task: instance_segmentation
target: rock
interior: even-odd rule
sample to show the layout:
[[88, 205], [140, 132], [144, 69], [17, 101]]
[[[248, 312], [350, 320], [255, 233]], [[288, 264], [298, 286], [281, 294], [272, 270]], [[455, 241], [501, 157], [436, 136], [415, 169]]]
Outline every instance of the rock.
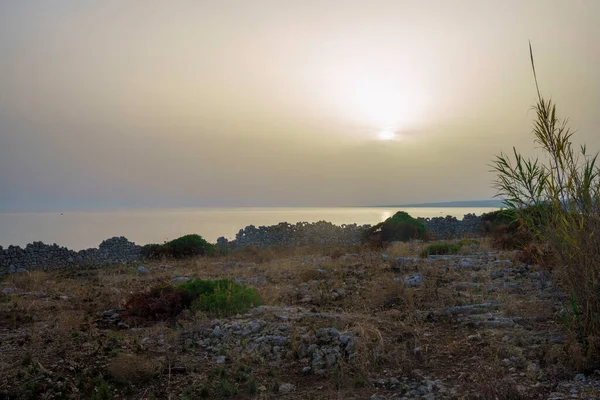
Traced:
[[71, 264], [71, 263], [75, 262], [74, 261], [73, 257], [68, 257], [67, 259], [67, 263]]
[[16, 273], [17, 269], [15, 265], [13, 264], [12, 263], [9, 267], [8, 271], [10, 275], [11, 274]]
[[424, 283], [424, 279], [421, 275], [417, 273], [418, 274], [414, 274], [406, 275], [404, 278], [404, 282], [406, 286], [410, 288], [415, 287], [419, 287]]
[[279, 386], [279, 390], [277, 390], [281, 393], [289, 393], [295, 390], [295, 386], [293, 384], [289, 383], [284, 383]]
[[469, 268], [473, 267], [474, 264], [473, 263], [471, 260], [465, 258], [460, 260], [460, 266], [464, 268]]
[[219, 356], [215, 358], [215, 362], [218, 364], [224, 364], [226, 360], [226, 357], [224, 356]]
[[16, 273], [25, 273], [28, 271], [24, 268], [17, 268]]
[[15, 292], [15, 290], [16, 289], [8, 287], [10, 288], [5, 288], [2, 290], [2, 294], [6, 294], [5, 295], [11, 294]]
[[171, 282], [176, 283], [183, 283], [188, 281], [192, 279], [191, 278], [182, 276], [177, 276], [172, 279]]
[[504, 272], [502, 271], [492, 271], [490, 274], [490, 279], [494, 280], [497, 279], [504, 278], [505, 276]]
[[331, 366], [335, 365], [336, 361], [336, 355], [333, 353], [326, 355], [326, 357], [327, 365], [331, 367]]
[[137, 267], [137, 274], [140, 276], [148, 275], [151, 272], [148, 269], [141, 265]]
[[537, 363], [531, 363], [527, 366], [527, 370], [532, 373], [536, 374], [538, 373], [540, 369]]

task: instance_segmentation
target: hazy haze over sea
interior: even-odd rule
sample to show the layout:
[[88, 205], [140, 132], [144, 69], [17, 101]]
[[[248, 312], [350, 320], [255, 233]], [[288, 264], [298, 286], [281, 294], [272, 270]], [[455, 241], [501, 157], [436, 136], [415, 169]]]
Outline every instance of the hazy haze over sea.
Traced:
[[415, 217], [431, 217], [451, 215], [460, 219], [467, 213], [483, 214], [495, 208], [475, 207], [470, 208], [456, 207], [420, 207], [410, 208], [340, 207], [338, 208], [196, 208], [96, 211], [21, 213], [0, 213], [0, 245], [6, 247], [10, 245], [24, 246], [32, 241], [42, 241], [49, 244], [55, 243], [77, 250], [98, 246], [102, 240], [115, 236], [123, 236], [139, 244], [158, 243], [191, 233], [199, 234], [212, 243], [221, 235], [232, 240], [238, 231], [248, 225], [272, 225], [285, 221], [292, 223], [301, 221], [314, 222], [323, 220], [338, 224], [377, 224], [400, 210], [405, 211]]

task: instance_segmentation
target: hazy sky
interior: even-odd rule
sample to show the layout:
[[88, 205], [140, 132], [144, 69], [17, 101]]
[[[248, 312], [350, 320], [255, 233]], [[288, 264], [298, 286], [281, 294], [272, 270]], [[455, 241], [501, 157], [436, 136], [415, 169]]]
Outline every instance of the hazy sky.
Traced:
[[[530, 132], [535, 91], [529, 62], [528, 39], [533, 43], [542, 91], [551, 96], [590, 149], [600, 150], [600, 0], [382, 1], [241, 0], [237, 1], [6, 0], [0, 2], [0, 210], [61, 209], [136, 206], [331, 206], [392, 204], [492, 198], [490, 163], [493, 155], [516, 146], [528, 153], [533, 146]], [[394, 140], [379, 140], [381, 131], [394, 132]]]

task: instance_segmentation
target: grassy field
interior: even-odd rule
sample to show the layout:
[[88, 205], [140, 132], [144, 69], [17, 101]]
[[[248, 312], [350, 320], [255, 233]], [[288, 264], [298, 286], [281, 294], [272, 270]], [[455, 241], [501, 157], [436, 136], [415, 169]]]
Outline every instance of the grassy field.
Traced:
[[[15, 274], [0, 279], [0, 399], [106, 399], [287, 398], [292, 399], [494, 398], [542, 398], [578, 395], [582, 397], [600, 396], [594, 377], [572, 379], [582, 369], [579, 344], [566, 327], [571, 317], [564, 309], [564, 297], [547, 266], [522, 265], [519, 252], [496, 250], [485, 240], [467, 242], [455, 254], [421, 257], [428, 244], [419, 242], [398, 243], [384, 249], [362, 248], [241, 249], [226, 256], [154, 261], [144, 265], [150, 273], [139, 275], [137, 265]], [[160, 285], [179, 285], [188, 278], [229, 279], [255, 289], [263, 304], [243, 315], [217, 316], [198, 309], [185, 309], [172, 319], [156, 319], [134, 316], [123, 308], [132, 295]]]

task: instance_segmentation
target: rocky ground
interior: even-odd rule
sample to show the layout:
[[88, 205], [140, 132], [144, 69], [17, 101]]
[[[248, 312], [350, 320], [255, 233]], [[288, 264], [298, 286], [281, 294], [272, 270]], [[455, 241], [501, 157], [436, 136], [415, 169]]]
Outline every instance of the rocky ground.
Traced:
[[[282, 251], [246, 249], [225, 257], [161, 262], [98, 269], [16, 273], [1, 279], [0, 290], [0, 399], [62, 398], [85, 399], [185, 399], [208, 398], [368, 399], [533, 398], [549, 399], [600, 398], [600, 372], [583, 371], [578, 342], [566, 328], [565, 298], [546, 268], [519, 263], [517, 253], [493, 250], [484, 242], [463, 248], [460, 255], [417, 258], [425, 244], [414, 242], [376, 250], [364, 248], [307, 248]], [[230, 278], [257, 289], [264, 303], [246, 314], [220, 318], [186, 310], [174, 323], [155, 322], [125, 317], [121, 309], [129, 294], [163, 283], [176, 283], [195, 278]]]

